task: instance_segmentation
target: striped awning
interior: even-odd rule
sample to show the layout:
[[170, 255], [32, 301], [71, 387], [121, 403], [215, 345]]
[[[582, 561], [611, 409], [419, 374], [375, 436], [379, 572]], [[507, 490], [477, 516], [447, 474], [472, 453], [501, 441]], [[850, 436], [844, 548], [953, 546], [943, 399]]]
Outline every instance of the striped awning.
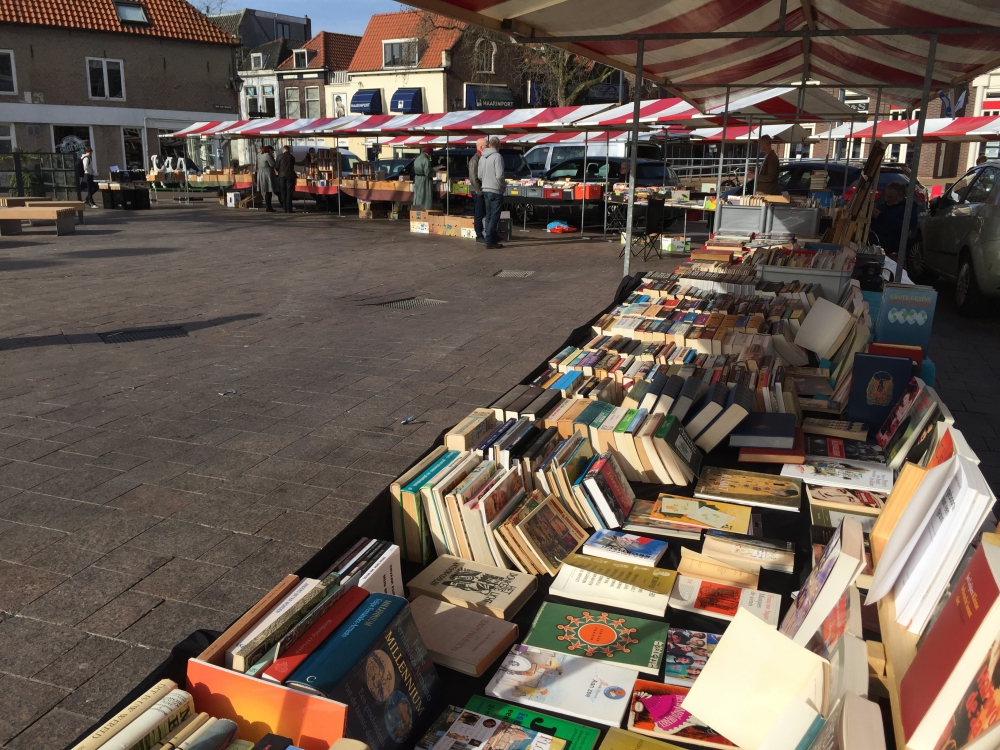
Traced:
[[[800, 126], [792, 124], [783, 124], [781, 125], [766, 125], [762, 127], [736, 126], [727, 128], [725, 136], [727, 142], [734, 141], [755, 141], [760, 137], [766, 135], [779, 142], [794, 143], [809, 139], [810, 133]], [[690, 137], [704, 141], [717, 142], [722, 140], [722, 127], [715, 128], [695, 129], [689, 132]]]
[[[946, 118], [929, 118], [925, 121], [924, 142], [973, 142], [1000, 141], [1000, 117], [994, 116]], [[878, 140], [888, 143], [913, 143], [916, 138], [918, 120], [880, 120], [875, 131]], [[842, 139], [871, 139], [875, 123], [867, 122], [854, 124], [853, 133], [849, 124], [842, 125], [833, 129], [832, 136], [827, 132], [817, 133], [811, 140]]]
[[[671, 124], [685, 124], [691, 127], [715, 124], [715, 118], [707, 116], [681, 98], [664, 98], [666, 99], [645, 100], [640, 103], [640, 122], [648, 126], [659, 126]], [[578, 128], [601, 130], [614, 127], [626, 127], [631, 125], [634, 113], [634, 104], [626, 104], [614, 108], [595, 116], [577, 122], [573, 125]]]

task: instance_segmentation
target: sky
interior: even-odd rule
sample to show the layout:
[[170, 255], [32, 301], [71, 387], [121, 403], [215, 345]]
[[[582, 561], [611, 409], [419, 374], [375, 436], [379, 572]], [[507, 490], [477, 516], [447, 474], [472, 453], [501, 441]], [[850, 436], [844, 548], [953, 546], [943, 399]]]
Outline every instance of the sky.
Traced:
[[370, 16], [375, 13], [394, 12], [402, 9], [401, 3], [394, 0], [225, 0], [225, 10], [235, 10], [245, 7], [297, 16], [308, 15], [312, 21], [313, 34], [324, 31], [362, 35], [366, 27]]

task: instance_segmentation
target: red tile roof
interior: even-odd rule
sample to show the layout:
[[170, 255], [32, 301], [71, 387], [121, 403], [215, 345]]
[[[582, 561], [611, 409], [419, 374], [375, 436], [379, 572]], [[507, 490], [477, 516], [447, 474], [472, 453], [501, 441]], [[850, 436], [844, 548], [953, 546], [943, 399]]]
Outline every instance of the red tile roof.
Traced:
[[[363, 37], [322, 31], [297, 49], [315, 50], [317, 54], [312, 55], [307, 68], [323, 68], [333, 71], [342, 71], [346, 70]], [[282, 70], [294, 69], [294, 55], [283, 62], [278, 68]]]
[[[365, 72], [383, 69], [383, 40], [419, 37], [426, 45], [417, 68], [441, 68], [443, 50], [451, 50], [458, 41], [466, 24], [446, 17], [419, 11], [403, 11], [393, 13], [375, 14], [371, 17], [360, 44], [350, 63], [348, 72]], [[422, 22], [425, 16], [429, 23]]]
[[113, 0], [0, 0], [0, 23], [9, 23], [115, 32], [225, 44], [238, 44], [237, 40], [184, 0], [140, 0], [149, 21], [149, 24], [127, 24], [120, 21]]

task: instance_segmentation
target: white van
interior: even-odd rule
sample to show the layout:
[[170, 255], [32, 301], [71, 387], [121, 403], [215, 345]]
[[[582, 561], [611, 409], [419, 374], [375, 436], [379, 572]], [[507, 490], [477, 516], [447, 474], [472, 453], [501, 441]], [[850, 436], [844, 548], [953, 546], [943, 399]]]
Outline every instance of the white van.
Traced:
[[[570, 144], [537, 145], [525, 153], [524, 158], [534, 178], [566, 160], [584, 157], [584, 143]], [[600, 140], [602, 133], [593, 133], [594, 141], [586, 144], [587, 157], [601, 157], [608, 156], [625, 158], [629, 156], [629, 143], [617, 142], [606, 143]], [[637, 158], [661, 160], [663, 155], [659, 147], [652, 143], [639, 141]]]

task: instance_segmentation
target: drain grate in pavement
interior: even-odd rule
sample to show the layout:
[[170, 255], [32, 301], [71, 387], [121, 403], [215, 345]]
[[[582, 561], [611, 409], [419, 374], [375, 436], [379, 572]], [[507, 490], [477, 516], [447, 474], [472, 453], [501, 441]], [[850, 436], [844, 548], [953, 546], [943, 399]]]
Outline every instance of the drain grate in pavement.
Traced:
[[495, 277], [502, 278], [526, 278], [532, 276], [535, 272], [532, 270], [501, 270], [492, 275]]
[[382, 303], [378, 303], [378, 306], [389, 309], [398, 310], [408, 310], [447, 303], [445, 301], [419, 297], [413, 298], [408, 298]]
[[126, 343], [151, 340], [187, 337], [187, 333], [183, 328], [176, 326], [154, 328], [134, 329], [128, 329], [111, 333], [98, 334], [104, 343], [111, 344]]

